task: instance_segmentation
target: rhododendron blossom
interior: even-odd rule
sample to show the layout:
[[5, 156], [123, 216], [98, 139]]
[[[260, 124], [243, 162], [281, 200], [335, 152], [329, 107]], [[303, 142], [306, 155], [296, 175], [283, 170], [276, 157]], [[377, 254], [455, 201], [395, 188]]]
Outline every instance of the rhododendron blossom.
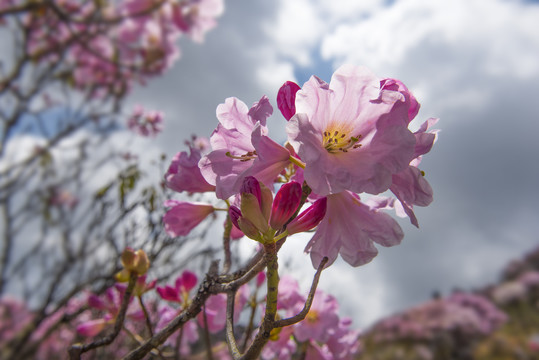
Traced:
[[329, 85], [318, 78], [313, 76], [296, 95], [296, 113], [290, 120], [287, 127], [289, 141], [305, 165], [304, 178], [314, 192], [323, 196], [348, 190], [359, 193], [364, 192], [375, 194], [385, 191], [391, 186], [391, 175], [405, 169], [413, 158], [415, 142], [414, 134], [408, 129], [410, 104], [401, 92], [380, 88], [380, 81], [367, 68], [344, 65], [335, 72]]
[[288, 163], [289, 151], [275, 142], [267, 136], [266, 119], [272, 114], [273, 109], [265, 95], [249, 109], [244, 103], [235, 98], [227, 98], [224, 104], [220, 104], [217, 109], [217, 117], [220, 123], [210, 138], [212, 152], [202, 158], [199, 164], [202, 174], [209, 183], [216, 186], [216, 194], [218, 198], [226, 199], [233, 195], [238, 193], [244, 178], [249, 175], [256, 176], [258, 180], [270, 187], [274, 179]]
[[311, 339], [315, 341], [326, 342], [329, 338], [331, 333], [337, 330], [339, 324], [338, 307], [338, 303], [334, 297], [319, 290], [315, 294], [313, 302], [305, 320], [295, 325], [294, 331], [296, 338], [300, 341], [304, 341]]

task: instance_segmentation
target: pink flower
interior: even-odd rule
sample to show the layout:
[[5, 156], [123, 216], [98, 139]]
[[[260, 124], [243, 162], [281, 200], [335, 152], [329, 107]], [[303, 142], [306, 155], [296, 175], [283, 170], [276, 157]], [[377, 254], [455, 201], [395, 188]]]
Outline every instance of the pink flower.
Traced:
[[[205, 312], [209, 333], [216, 333], [220, 331], [225, 327], [226, 321], [226, 295], [221, 293], [209, 297], [205, 304]], [[239, 288], [235, 296], [234, 313], [234, 322], [237, 322], [243, 308], [247, 302], [249, 294], [249, 287], [245, 285]], [[198, 313], [197, 320], [200, 326], [204, 327], [204, 313]]]
[[345, 261], [354, 266], [359, 266], [370, 262], [378, 253], [373, 241], [383, 246], [391, 246], [399, 244], [404, 236], [402, 230], [396, 221], [387, 214], [370, 207], [360, 201], [359, 196], [346, 190], [345, 192], [327, 196], [327, 210], [324, 218], [320, 223], [314, 235], [306, 247], [305, 251], [310, 253], [313, 266], [317, 268], [324, 256], [329, 258], [328, 266], [333, 263], [339, 253]]
[[317, 290], [311, 307], [308, 314], [304, 320], [294, 325], [294, 333], [297, 340], [301, 342], [311, 340], [322, 342], [329, 340], [330, 334], [336, 330], [339, 324], [338, 307], [338, 303], [334, 297], [319, 290]]
[[172, 190], [179, 192], [186, 191], [192, 193], [200, 193], [215, 190], [215, 186], [208, 184], [202, 175], [198, 166], [198, 163], [201, 157], [200, 151], [198, 149], [191, 147], [189, 156], [186, 152], [177, 153], [173, 158], [169, 168], [165, 176], [165, 185]]
[[293, 339], [292, 335], [294, 330], [292, 326], [288, 326], [281, 329], [281, 331], [274, 338], [270, 337], [270, 340], [263, 349], [261, 355], [262, 359], [267, 360], [287, 360], [292, 359], [295, 353], [297, 348], [296, 343]]
[[189, 234], [191, 230], [204, 220], [209, 214], [213, 213], [214, 209], [212, 205], [198, 203], [182, 202], [175, 200], [167, 200], [164, 205], [167, 207], [171, 207], [164, 216], [163, 220], [167, 234], [173, 237], [184, 236]]
[[285, 275], [281, 278], [279, 282], [278, 293], [278, 304], [277, 302], [278, 309], [282, 309], [287, 311], [288, 315], [294, 315], [297, 308], [301, 306], [302, 307], [305, 302], [305, 297], [300, 293], [299, 284], [293, 277]]
[[156, 111], [147, 111], [143, 109], [140, 105], [137, 105], [134, 110], [132, 114], [128, 119], [128, 128], [138, 134], [145, 137], [150, 136], [154, 136], [161, 132], [163, 128], [163, 113]]
[[164, 287], [157, 287], [157, 291], [161, 298], [168, 301], [177, 302], [184, 305], [188, 302], [189, 298], [189, 292], [195, 287], [198, 280], [196, 274], [193, 273], [185, 269], [175, 282], [175, 288], [168, 285]]
[[199, 164], [202, 174], [208, 183], [216, 186], [216, 196], [221, 199], [226, 199], [233, 195], [238, 193], [245, 177], [251, 175], [270, 187], [277, 176], [288, 163], [289, 151], [267, 137], [266, 118], [271, 115], [273, 110], [266, 96], [264, 96], [249, 109], [244, 103], [235, 98], [229, 98], [217, 107], [217, 117], [220, 123], [210, 138], [212, 152], [202, 158]]
[[329, 85], [316, 77], [312, 77], [296, 95], [296, 112], [287, 125], [287, 130], [289, 141], [306, 166], [304, 172], [304, 179], [316, 194], [323, 196], [347, 190], [359, 193], [364, 192], [375, 194], [385, 191], [390, 187], [392, 174], [402, 171], [407, 167], [414, 155], [415, 137], [408, 129], [410, 104], [401, 92], [380, 88], [380, 81], [366, 68], [344, 65], [335, 72]]
[[360, 343], [358, 339], [360, 332], [359, 330], [350, 330], [351, 320], [352, 319], [347, 318], [341, 319], [337, 328], [331, 332], [330, 337], [326, 343], [328, 348], [332, 354], [334, 359], [351, 359], [358, 355], [360, 348]]
[[278, 91], [277, 100], [278, 107], [284, 117], [288, 121], [296, 112], [295, 104], [296, 94], [300, 89], [299, 85], [290, 81], [286, 81]]

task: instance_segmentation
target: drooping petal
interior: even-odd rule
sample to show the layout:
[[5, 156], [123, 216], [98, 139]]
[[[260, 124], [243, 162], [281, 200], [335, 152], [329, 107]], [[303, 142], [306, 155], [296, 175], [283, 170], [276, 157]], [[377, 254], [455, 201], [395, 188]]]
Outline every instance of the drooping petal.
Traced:
[[378, 253], [373, 241], [383, 246], [391, 246], [399, 244], [403, 237], [402, 230], [396, 221], [387, 214], [369, 207], [359, 201], [359, 197], [350, 191], [327, 196], [327, 209], [325, 217], [320, 223], [311, 241], [307, 244], [306, 251], [310, 253], [313, 267], [317, 268], [324, 255], [329, 258], [328, 267], [336, 258], [339, 252], [344, 260], [353, 266], [358, 266], [369, 263]]
[[214, 211], [213, 206], [205, 204], [182, 202], [170, 200], [165, 203], [165, 206], [172, 206], [163, 217], [166, 232], [171, 236], [175, 237], [188, 235], [192, 229], [193, 229], [200, 223], [210, 214]]

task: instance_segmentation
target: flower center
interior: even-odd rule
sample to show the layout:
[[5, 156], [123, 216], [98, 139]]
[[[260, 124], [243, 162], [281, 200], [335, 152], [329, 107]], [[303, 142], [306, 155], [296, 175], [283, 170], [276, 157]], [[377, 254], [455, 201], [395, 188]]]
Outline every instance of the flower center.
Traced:
[[305, 320], [310, 323], [315, 323], [318, 321], [319, 317], [318, 311], [314, 310], [311, 309], [306, 316]]
[[356, 136], [349, 136], [344, 132], [340, 132], [337, 130], [332, 130], [330, 131], [324, 131], [323, 144], [324, 148], [330, 153], [348, 152], [351, 149], [356, 149], [362, 146], [358, 143], [362, 136], [360, 133]]

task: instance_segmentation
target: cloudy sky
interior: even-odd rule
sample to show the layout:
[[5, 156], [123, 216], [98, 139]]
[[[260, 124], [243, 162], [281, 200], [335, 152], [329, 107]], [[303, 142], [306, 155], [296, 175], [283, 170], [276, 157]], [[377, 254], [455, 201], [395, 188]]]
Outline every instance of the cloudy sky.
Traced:
[[[193, 133], [207, 137], [216, 126], [215, 107], [227, 97], [236, 96], [249, 105], [266, 93], [274, 104], [278, 88], [285, 80], [294, 80], [301, 84], [314, 74], [329, 82], [332, 72], [343, 63], [369, 66], [379, 77], [399, 78], [412, 90], [422, 105], [418, 118], [421, 122], [430, 117], [439, 117], [440, 137], [433, 150], [423, 160], [422, 167], [436, 194], [432, 206], [417, 209], [420, 230], [401, 220], [405, 236], [401, 246], [380, 249], [379, 256], [366, 266], [355, 269], [339, 261], [322, 274], [321, 288], [337, 296], [341, 303], [341, 314], [353, 317], [357, 327], [367, 326], [380, 317], [428, 299], [435, 289], [445, 294], [455, 287], [470, 289], [494, 281], [507, 261], [520, 256], [538, 244], [539, 224], [539, 99], [539, 2], [510, 0], [405, 0], [395, 1], [361, 0], [275, 0], [228, 0], [217, 28], [210, 32], [202, 45], [181, 41], [182, 58], [167, 75], [136, 91], [131, 100], [166, 112], [166, 130], [154, 143], [170, 156], [184, 149], [183, 141]], [[292, 238], [284, 246], [282, 258], [307, 289], [313, 271], [309, 259], [302, 251], [308, 239]], [[277, 111], [268, 121], [271, 133], [280, 143], [285, 141], [284, 120]]]

